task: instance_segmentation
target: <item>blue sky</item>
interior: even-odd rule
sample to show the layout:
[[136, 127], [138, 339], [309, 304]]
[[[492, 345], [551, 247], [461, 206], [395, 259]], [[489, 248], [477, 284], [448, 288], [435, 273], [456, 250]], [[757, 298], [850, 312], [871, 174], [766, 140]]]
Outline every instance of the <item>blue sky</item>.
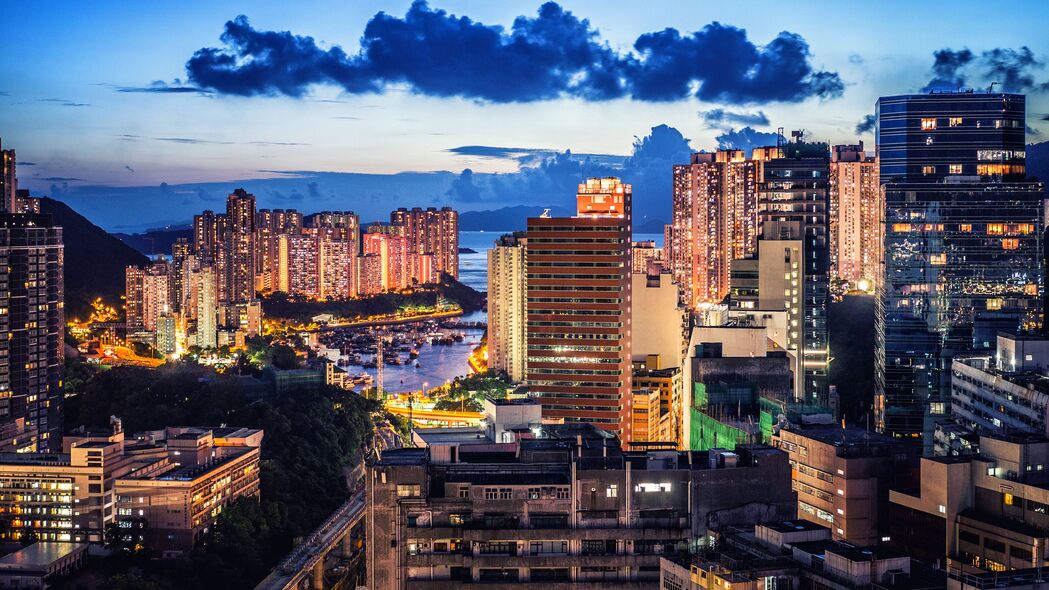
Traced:
[[[285, 171], [317, 171], [387, 175], [403, 172], [437, 172], [431, 187], [376, 189], [336, 183], [310, 186], [307, 173], [296, 197], [275, 187], [269, 206], [295, 206], [308, 211], [318, 190], [329, 197], [323, 208], [368, 208], [369, 202], [409, 204], [415, 191], [421, 205], [456, 199], [448, 184], [467, 167], [484, 183], [491, 172], [511, 175], [522, 165], [534, 165], [539, 158], [496, 157], [460, 146], [493, 146], [629, 156], [634, 141], [662, 123], [680, 131], [694, 149], [717, 147], [717, 136], [748, 123], [760, 131], [803, 128], [812, 136], [832, 142], [874, 141], [872, 135], [856, 135], [856, 126], [880, 95], [919, 91], [930, 81], [935, 51], [970, 49], [973, 56], [959, 73], [970, 87], [986, 85], [990, 66], [1015, 67], [1028, 91], [1028, 121], [1033, 130], [1049, 133], [1047, 93], [1039, 86], [1049, 80], [1049, 41], [1043, 30], [1049, 10], [1043, 3], [1014, 3], [1002, 11], [977, 2], [884, 2], [857, 4], [801, 2], [559, 2], [558, 18], [587, 19], [595, 41], [585, 49], [616, 63], [595, 68], [583, 57], [558, 53], [559, 68], [583, 68], [560, 79], [533, 50], [503, 56], [508, 69], [524, 61], [521, 77], [496, 72], [489, 84], [478, 84], [478, 51], [458, 53], [444, 41], [423, 40], [400, 49], [410, 55], [425, 54], [434, 66], [420, 69], [394, 55], [392, 65], [370, 54], [367, 60], [357, 57], [365, 29], [380, 10], [390, 15], [385, 35], [375, 42], [381, 53], [391, 49], [392, 29], [405, 29], [411, 2], [257, 2], [59, 2], [46, 4], [17, 0], [5, 8], [6, 59], [0, 60], [0, 132], [4, 146], [18, 149], [20, 183], [39, 194], [55, 194], [101, 215], [103, 226], [120, 226], [118, 211], [125, 209], [141, 223], [178, 222], [189, 210], [218, 205], [227, 182], [288, 176]], [[226, 22], [245, 14], [248, 35], [287, 31], [316, 41], [288, 60], [310, 60], [293, 86], [275, 78], [279, 63], [245, 86], [246, 73], [207, 64], [190, 77], [186, 65], [200, 49], [214, 48], [219, 58], [245, 59], [220, 38]], [[740, 30], [762, 60], [784, 30], [809, 47], [800, 76], [790, 81], [779, 61], [764, 61], [766, 79], [741, 84], [721, 79], [722, 63], [688, 69], [716, 38], [708, 25], [713, 22]], [[537, 19], [540, 2], [449, 2], [431, 2], [420, 14], [454, 24], [449, 14], [509, 32], [517, 16]], [[681, 32], [681, 39], [653, 38], [648, 57], [634, 47], [640, 37], [671, 27]], [[658, 76], [687, 70], [692, 78], [683, 95]], [[208, 92], [143, 92], [154, 82], [202, 89]], [[505, 200], [487, 192], [463, 208], [488, 208]], [[621, 79], [611, 92], [593, 80], [610, 72]], [[198, 200], [170, 197], [184, 185], [195, 185]], [[655, 60], [668, 54], [679, 60], [660, 70]], [[689, 42], [693, 31], [706, 31], [703, 41]], [[341, 47], [346, 59], [332, 57], [333, 46]], [[711, 118], [717, 108], [731, 115]]]

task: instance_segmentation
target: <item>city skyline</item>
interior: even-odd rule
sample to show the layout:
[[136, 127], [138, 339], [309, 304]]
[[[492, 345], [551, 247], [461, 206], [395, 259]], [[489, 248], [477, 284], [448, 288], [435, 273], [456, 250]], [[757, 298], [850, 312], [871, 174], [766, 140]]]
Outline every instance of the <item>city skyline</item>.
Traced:
[[[689, 14], [666, 2], [642, 16], [620, 7], [577, 3], [556, 4], [561, 26], [590, 27], [590, 52], [613, 62], [596, 69], [577, 60], [566, 65], [588, 73], [620, 75], [619, 87], [600, 95], [554, 79], [546, 86], [493, 92], [481, 83], [450, 79], [443, 87], [400, 70], [371, 73], [363, 93], [347, 82], [341, 86], [303, 66], [291, 86], [236, 87], [218, 69], [186, 68], [202, 53], [249, 60], [219, 38], [225, 24], [244, 14], [247, 34], [291, 33], [286, 39], [314, 38], [313, 54], [300, 43], [283, 58], [300, 61], [340, 46], [346, 54], [346, 71], [359, 76], [358, 39], [382, 8], [390, 26], [410, 27], [412, 12], [450, 26], [463, 16], [474, 26], [508, 36], [517, 17], [543, 23], [539, 3], [511, 3], [494, 6], [457, 2], [412, 6], [405, 1], [394, 5], [317, 6], [288, 18], [267, 5], [213, 7], [194, 4], [174, 15], [159, 7], [140, 13], [67, 9], [47, 19], [31, 14], [28, 4], [13, 7], [14, 46], [35, 49], [0, 66], [3, 138], [19, 148], [22, 183], [37, 195], [55, 196], [85, 210], [104, 227], [134, 229], [188, 221], [187, 210], [218, 207], [233, 183], [255, 193], [263, 207], [293, 207], [305, 201], [327, 201], [318, 209], [356, 209], [354, 201], [377, 201], [377, 211], [399, 207], [398, 199], [421, 193], [429, 204], [448, 204], [464, 211], [490, 209], [509, 204], [549, 205], [562, 191], [533, 167], [567, 149], [598, 164], [618, 164], [632, 152], [632, 140], [665, 123], [697, 150], [718, 148], [718, 135], [730, 142], [746, 126], [766, 135], [778, 127], [806, 129], [811, 136], [833, 144], [874, 143], [870, 132], [856, 133], [880, 95], [918, 91], [935, 81], [984, 88], [993, 81], [1031, 94], [1029, 125], [1038, 132], [1043, 123], [1046, 43], [1032, 26], [1010, 24], [1009, 44], [997, 43], [983, 32], [1010, 15], [987, 14], [962, 21], [932, 37], [918, 33], [948, 5], [932, 4], [908, 8], [909, 18], [890, 20], [893, 9], [862, 17], [807, 5], [795, 7], [707, 7]], [[711, 22], [740, 34], [732, 39], [753, 53], [754, 65], [779, 58], [776, 81], [794, 90], [777, 91], [717, 70], [657, 70], [650, 64], [662, 49], [634, 49], [643, 37], [673, 26], [682, 36], [671, 45], [682, 51], [700, 51], [686, 43], [711, 36]], [[649, 74], [679, 75], [689, 81], [684, 91], [651, 82]], [[437, 72], [457, 63], [439, 55], [440, 39], [425, 39]], [[168, 20], [180, 26], [181, 35], [168, 39], [144, 35]], [[800, 60], [770, 53], [784, 38], [798, 42]], [[642, 166], [620, 175], [643, 197]], [[640, 209], [638, 215], [669, 221], [669, 186], [659, 216]], [[141, 211], [135, 222], [116, 216], [127, 208]], [[56, 35], [62, 40], [44, 44], [31, 41]], [[646, 67], [626, 67], [643, 56]], [[76, 27], [93, 35], [88, 44]]]

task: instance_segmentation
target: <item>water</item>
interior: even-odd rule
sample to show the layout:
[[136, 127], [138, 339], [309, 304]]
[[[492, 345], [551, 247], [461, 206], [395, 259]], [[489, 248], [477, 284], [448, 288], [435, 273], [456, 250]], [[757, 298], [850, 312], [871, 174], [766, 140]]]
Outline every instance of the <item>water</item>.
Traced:
[[[469, 248], [477, 252], [470, 254], [459, 254], [459, 280], [465, 284], [479, 291], [487, 291], [487, 251], [491, 248], [494, 241], [502, 235], [511, 232], [495, 231], [491, 232], [475, 231], [461, 231], [459, 237], [459, 248]], [[654, 241], [658, 247], [663, 247], [663, 234], [634, 234], [633, 241]]]
[[[429, 388], [443, 384], [458, 376], [468, 375], [469, 371], [468, 356], [479, 345], [484, 329], [457, 329], [465, 334], [464, 340], [450, 345], [432, 345], [428, 343], [419, 348], [419, 357], [409, 365], [386, 365], [384, 369], [384, 390], [396, 393], [421, 390], [425, 382]], [[485, 312], [481, 311], [461, 316], [460, 320], [469, 322], [486, 321]], [[345, 368], [350, 373], [355, 375], [365, 371], [374, 378], [376, 374], [375, 368], [365, 369], [359, 366], [351, 365]], [[420, 363], [420, 368], [415, 369], [415, 362]], [[406, 356], [401, 354], [402, 360], [406, 360]]]

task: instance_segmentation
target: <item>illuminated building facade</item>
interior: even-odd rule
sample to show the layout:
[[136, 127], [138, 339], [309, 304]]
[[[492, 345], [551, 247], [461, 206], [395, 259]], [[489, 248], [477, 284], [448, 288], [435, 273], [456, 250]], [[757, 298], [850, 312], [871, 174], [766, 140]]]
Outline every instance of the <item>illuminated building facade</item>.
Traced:
[[750, 159], [740, 150], [721, 150], [714, 153], [697, 153], [692, 155], [690, 164], [673, 166], [672, 224], [665, 234], [665, 264], [671, 271], [675, 281], [681, 288], [682, 302], [693, 308], [706, 304], [718, 304], [729, 294], [731, 270], [735, 260], [751, 257], [756, 253], [759, 232], [758, 195], [765, 161], [779, 154], [778, 148], [755, 148]]
[[926, 448], [931, 448], [935, 420], [949, 414], [951, 365], [955, 353], [993, 348], [997, 331], [1022, 332], [1041, 328], [1044, 261], [1044, 213], [1042, 184], [1023, 181], [1025, 100], [1022, 95], [961, 92], [885, 97], [878, 100], [878, 150], [885, 203], [885, 275], [877, 306], [876, 403], [878, 427], [895, 437], [925, 437]]
[[[414, 263], [414, 256], [429, 254], [433, 256], [435, 274], [446, 273], [458, 280], [458, 212], [448, 207], [422, 209], [417, 207], [411, 209], [401, 208], [390, 213], [390, 224], [404, 228], [403, 236], [407, 239], [407, 250]], [[438, 277], [418, 277], [420, 283], [432, 282]]]
[[204, 349], [215, 348], [217, 344], [217, 300], [215, 274], [213, 267], [204, 267], [194, 274], [194, 282], [196, 293], [195, 305], [196, 315], [196, 345]]
[[543, 416], [570, 422], [588, 422], [608, 430], [617, 431], [625, 440], [630, 440], [631, 351], [630, 295], [631, 291], [630, 251], [632, 219], [631, 186], [615, 178], [593, 178], [579, 185], [576, 216], [567, 218], [541, 217], [529, 218], [526, 249], [527, 281], [527, 383], [530, 392], [543, 405]]
[[50, 216], [34, 214], [2, 214], [0, 220], [0, 337], [0, 424], [6, 424], [22, 418], [26, 429], [37, 437], [37, 450], [54, 451], [59, 443], [62, 427], [63, 390], [61, 383], [64, 361], [64, 289], [63, 276], [64, 254], [61, 228], [53, 225]]
[[[790, 257], [790, 271], [791, 293], [787, 301], [786, 290], [781, 292], [788, 310], [796, 307], [796, 314], [789, 319], [789, 343], [799, 351], [801, 368], [796, 396], [806, 403], [827, 404], [830, 357], [827, 326], [827, 312], [829, 300], [829, 152], [827, 144], [798, 141], [782, 145], [782, 156], [765, 161], [759, 191], [760, 250], [763, 246], [769, 248], [770, 264], [787, 264], [787, 255], [776, 259], [777, 253], [793, 252], [796, 245], [800, 245], [799, 257]], [[786, 270], [763, 277], [759, 268], [759, 298], [781, 295], [760, 285], [767, 280], [781, 281], [788, 280]], [[777, 245], [761, 244], [765, 241], [785, 242]], [[758, 267], [767, 265], [763, 259]]]
[[650, 272], [657, 274], [662, 268], [662, 258], [663, 250], [655, 245], [655, 241], [634, 241], [631, 248], [632, 272], [637, 273], [645, 273]]
[[408, 286], [410, 277], [409, 255], [410, 241], [403, 236], [390, 233], [374, 231], [378, 226], [373, 226], [363, 237], [363, 246], [362, 251], [364, 255], [373, 255], [378, 257], [380, 262], [380, 270], [379, 282], [382, 290], [395, 290], [402, 289]]
[[255, 299], [255, 278], [256, 264], [255, 235], [255, 197], [239, 187], [227, 197], [226, 226], [221, 250], [225, 264], [226, 280], [226, 292], [220, 292], [220, 298], [224, 301], [236, 303]]
[[518, 382], [525, 378], [527, 354], [526, 329], [527, 269], [525, 262], [525, 246], [528, 240], [524, 232], [501, 236], [488, 252], [488, 330], [487, 334], [488, 352], [487, 366], [491, 369], [505, 371], [513, 381]]
[[856, 145], [837, 145], [832, 147], [830, 170], [830, 237], [831, 271], [837, 278], [846, 280], [854, 287], [864, 280], [872, 287], [880, 281], [883, 243], [881, 216], [884, 207], [881, 198], [877, 161], [873, 157], [865, 155], [862, 142]]
[[283, 278], [279, 283], [281, 290], [293, 295], [315, 298], [319, 297], [320, 290], [319, 285], [318, 260], [319, 262], [318, 241], [314, 237], [306, 235], [289, 235], [281, 237], [281, 260], [286, 259], [286, 265], [281, 265], [281, 271], [287, 275], [286, 284]]
[[17, 211], [16, 204], [17, 181], [16, 172], [16, 166], [17, 162], [15, 150], [11, 149], [4, 150], [0, 146], [0, 212], [13, 213]]
[[342, 240], [335, 240], [323, 238], [317, 238], [318, 246], [318, 298], [323, 299], [343, 299], [356, 294], [355, 281], [353, 280], [355, 267], [354, 260], [355, 252], [350, 241]]

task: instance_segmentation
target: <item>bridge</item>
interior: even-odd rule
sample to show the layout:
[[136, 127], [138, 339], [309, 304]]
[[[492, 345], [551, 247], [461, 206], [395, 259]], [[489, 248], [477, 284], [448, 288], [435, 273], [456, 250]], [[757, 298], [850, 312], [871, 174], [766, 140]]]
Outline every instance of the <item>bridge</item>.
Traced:
[[315, 590], [325, 590], [325, 561], [330, 552], [339, 547], [343, 558], [347, 559], [355, 557], [353, 529], [365, 516], [365, 492], [362, 486], [357, 492], [338, 509], [300, 544], [261, 582], [256, 586], [254, 590], [288, 590], [308, 588]]

